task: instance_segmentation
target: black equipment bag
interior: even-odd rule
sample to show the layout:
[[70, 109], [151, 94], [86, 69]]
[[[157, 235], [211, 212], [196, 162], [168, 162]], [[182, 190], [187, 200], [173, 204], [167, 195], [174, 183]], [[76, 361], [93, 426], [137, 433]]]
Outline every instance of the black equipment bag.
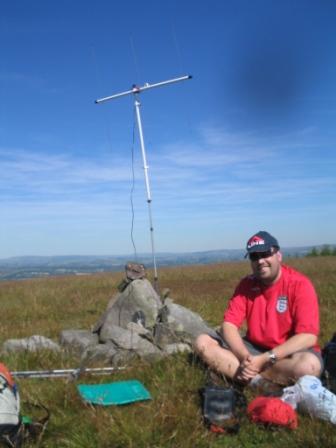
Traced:
[[210, 385], [201, 389], [202, 403], [203, 416], [205, 424], [211, 431], [219, 433], [237, 433], [240, 427], [239, 423], [242, 409], [246, 408], [246, 398], [242, 393], [232, 387], [222, 387], [214, 385]]
[[332, 338], [325, 346], [322, 351], [324, 364], [324, 370], [322, 376], [322, 381], [324, 386], [336, 395], [336, 334], [335, 332]]

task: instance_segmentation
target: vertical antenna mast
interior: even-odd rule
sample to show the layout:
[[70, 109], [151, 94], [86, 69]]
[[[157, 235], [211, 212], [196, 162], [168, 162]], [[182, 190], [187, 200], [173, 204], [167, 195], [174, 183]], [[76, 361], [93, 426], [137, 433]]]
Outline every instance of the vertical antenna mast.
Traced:
[[149, 219], [151, 243], [152, 254], [153, 260], [154, 278], [155, 284], [158, 279], [154, 239], [154, 231], [152, 217], [151, 203], [152, 201], [150, 187], [148, 172], [148, 167], [146, 157], [146, 153], [141, 120], [139, 94], [144, 91], [157, 87], [159, 87], [178, 82], [191, 79], [192, 75], [187, 75], [182, 77], [172, 79], [153, 84], [146, 83], [145, 85], [141, 87], [134, 85], [131, 90], [123, 92], [107, 97], [95, 100], [95, 103], [98, 104], [132, 94], [134, 95], [134, 104], [136, 112], [137, 122], [139, 134], [143, 163], [147, 196]]

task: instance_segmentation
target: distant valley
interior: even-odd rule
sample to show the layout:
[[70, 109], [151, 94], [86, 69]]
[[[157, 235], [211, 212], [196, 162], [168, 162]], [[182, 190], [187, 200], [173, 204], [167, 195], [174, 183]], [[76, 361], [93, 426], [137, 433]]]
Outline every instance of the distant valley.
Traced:
[[[66, 275], [84, 275], [102, 272], [117, 271], [122, 271], [125, 264], [129, 261], [136, 261], [144, 264], [148, 268], [152, 268], [152, 254], [138, 254], [138, 260], [135, 259], [134, 255], [104, 256], [33, 256], [12, 257], [4, 259], [0, 259], [0, 280], [17, 280], [31, 278], [36, 278]], [[157, 267], [164, 266], [192, 265], [217, 263], [244, 259], [245, 250], [241, 249], [223, 249], [219, 250], [204, 251], [185, 253], [156, 253]], [[285, 248], [282, 251], [285, 257], [303, 257], [312, 250], [313, 246]]]

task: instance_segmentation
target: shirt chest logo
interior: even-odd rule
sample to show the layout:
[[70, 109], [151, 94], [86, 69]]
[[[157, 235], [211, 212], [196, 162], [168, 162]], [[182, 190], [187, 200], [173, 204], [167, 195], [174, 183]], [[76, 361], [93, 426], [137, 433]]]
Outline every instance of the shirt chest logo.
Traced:
[[280, 313], [283, 313], [287, 311], [288, 307], [288, 301], [287, 296], [279, 296], [277, 300], [276, 306], [276, 310]]

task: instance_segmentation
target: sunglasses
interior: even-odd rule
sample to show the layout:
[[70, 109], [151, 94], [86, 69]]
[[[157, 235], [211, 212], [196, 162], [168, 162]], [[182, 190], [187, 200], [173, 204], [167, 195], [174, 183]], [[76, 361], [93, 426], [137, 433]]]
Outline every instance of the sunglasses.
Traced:
[[252, 261], [256, 261], [260, 259], [265, 259], [270, 257], [274, 255], [277, 251], [273, 249], [271, 249], [271, 250], [263, 252], [256, 252], [249, 254], [249, 259]]

